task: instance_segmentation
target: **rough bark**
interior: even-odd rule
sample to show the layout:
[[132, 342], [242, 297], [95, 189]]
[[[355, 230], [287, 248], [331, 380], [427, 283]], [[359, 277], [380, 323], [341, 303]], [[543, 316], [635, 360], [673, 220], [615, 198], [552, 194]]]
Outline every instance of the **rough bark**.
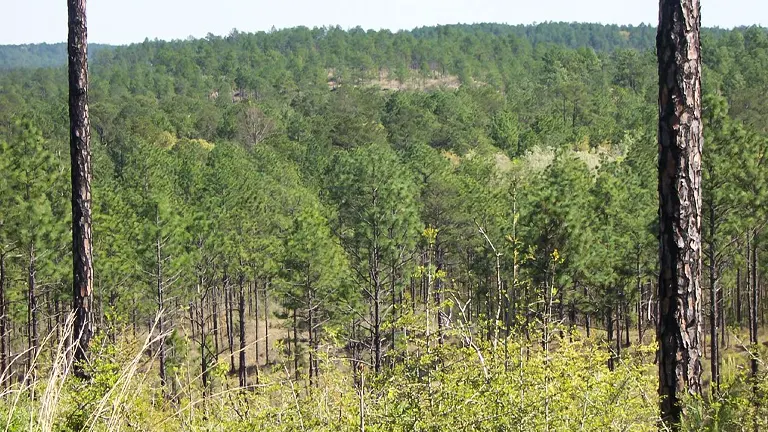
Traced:
[[660, 232], [659, 319], [657, 333], [659, 344], [659, 389], [662, 420], [673, 429], [679, 428], [682, 412], [679, 403], [680, 393], [700, 394], [701, 390], [701, 298], [701, 153], [703, 141], [701, 115], [700, 0], [661, 0], [657, 44], [659, 83], [659, 170]]
[[73, 276], [73, 310], [75, 318], [73, 331], [74, 357], [76, 362], [74, 371], [77, 376], [84, 376], [82, 365], [85, 361], [89, 343], [93, 332], [91, 310], [91, 300], [93, 288], [93, 275], [91, 218], [91, 166], [90, 127], [88, 105], [87, 29], [86, 16], [86, 0], [68, 0], [68, 63], [71, 173], [72, 194]]

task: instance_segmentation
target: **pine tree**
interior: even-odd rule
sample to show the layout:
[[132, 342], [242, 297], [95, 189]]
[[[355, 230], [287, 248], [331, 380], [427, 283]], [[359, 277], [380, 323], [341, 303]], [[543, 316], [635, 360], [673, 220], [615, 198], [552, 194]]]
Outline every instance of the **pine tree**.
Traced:
[[659, 283], [660, 319], [658, 327], [659, 352], [659, 391], [661, 398], [661, 415], [664, 422], [674, 429], [680, 428], [682, 414], [681, 393], [701, 394], [701, 354], [700, 349], [701, 327], [701, 169], [702, 132], [701, 109], [701, 51], [699, 33], [701, 22], [699, 0], [662, 0], [657, 41], [659, 73], [659, 185], [660, 211], [660, 272]]
[[388, 289], [386, 267], [387, 263], [396, 262], [398, 267], [402, 265], [412, 250], [418, 222], [418, 215], [415, 201], [416, 191], [410, 174], [402, 167], [396, 153], [386, 145], [372, 144], [339, 156], [337, 162], [329, 173], [329, 196], [340, 209], [336, 229], [349, 256], [357, 280], [370, 305], [370, 319], [366, 320], [369, 325], [371, 336], [372, 361], [376, 374], [381, 370], [383, 351], [383, 336], [381, 331], [385, 318], [383, 303]]
[[346, 311], [342, 304], [353, 301], [354, 293], [349, 291], [346, 257], [341, 248], [332, 238], [328, 222], [322, 215], [317, 205], [311, 205], [301, 211], [295, 218], [292, 226], [287, 233], [283, 250], [285, 255], [281, 260], [284, 264], [281, 275], [285, 285], [281, 292], [283, 306], [290, 310], [299, 311], [302, 319], [301, 326], [306, 330], [309, 349], [308, 373], [310, 385], [317, 382], [319, 367], [318, 356], [320, 327], [346, 316]]
[[73, 304], [75, 319], [73, 328], [74, 356], [76, 363], [75, 374], [83, 377], [82, 363], [86, 361], [86, 354], [93, 331], [92, 308], [93, 276], [93, 250], [91, 226], [92, 222], [91, 207], [91, 171], [90, 124], [88, 108], [88, 84], [86, 0], [68, 0], [69, 31], [68, 42], [69, 64], [69, 104], [71, 175], [72, 185], [73, 284]]

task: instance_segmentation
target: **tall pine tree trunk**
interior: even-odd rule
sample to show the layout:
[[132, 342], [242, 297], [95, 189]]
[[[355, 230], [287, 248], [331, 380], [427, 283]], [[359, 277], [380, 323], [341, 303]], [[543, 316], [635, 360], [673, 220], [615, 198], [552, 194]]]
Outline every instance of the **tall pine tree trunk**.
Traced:
[[234, 299], [233, 288], [230, 280], [228, 278], [225, 288], [225, 311], [226, 317], [227, 339], [230, 356], [230, 372], [236, 372], [235, 364], [234, 343], [234, 332], [233, 307]]
[[[591, 338], [591, 318], [589, 313], [585, 311], [584, 315], [585, 327], [587, 338]], [[585, 283], [583, 294], [585, 299], [589, 299], [589, 293], [587, 285]], [[527, 307], [527, 303], [526, 301], [526, 305]], [[526, 315], [527, 317], [527, 313], [526, 311]]]
[[319, 324], [315, 322], [314, 330], [310, 333], [314, 335], [312, 344], [312, 350], [314, 354], [314, 361], [313, 365], [314, 369], [314, 376], [317, 382], [319, 382], [319, 359], [318, 355], [319, 349]]
[[212, 325], [214, 348], [214, 355], [215, 361], [218, 361], [220, 350], [220, 337], [218, 312], [218, 304], [219, 290], [215, 283], [211, 291], [209, 299], [210, 308], [212, 317]]
[[36, 377], [35, 371], [36, 367], [35, 364], [37, 357], [39, 347], [38, 338], [38, 321], [37, 300], [36, 257], [34, 244], [31, 244], [29, 249], [28, 276], [28, 343], [28, 349], [27, 366], [30, 378], [34, 381]]
[[6, 298], [6, 257], [5, 253], [0, 253], [0, 390], [5, 390], [6, 386], [8, 370], [7, 369], [7, 356], [8, 348], [6, 343], [7, 337]]
[[[720, 344], [721, 349], [726, 347], [726, 335], [727, 333], [725, 323], [725, 294], [724, 289], [720, 288], [717, 295], [717, 306], [718, 311], [717, 313], [719, 321], [720, 335], [721, 339]], [[732, 295], [732, 291], [729, 295]]]
[[247, 384], [246, 361], [246, 353], [245, 349], [246, 347], [245, 314], [245, 308], [244, 275], [241, 274], [239, 278], [239, 306], [238, 308], [239, 320], [239, 383], [241, 388], [245, 388]]
[[202, 384], [204, 397], [208, 394], [209, 376], [209, 359], [211, 358], [207, 341], [207, 336], [205, 322], [206, 322], [205, 311], [205, 296], [211, 294], [210, 292], [202, 295], [199, 303], [198, 316], [200, 341], [199, 350], [200, 348], [201, 375], [200, 373]]
[[308, 326], [309, 362], [308, 368], [309, 376], [309, 386], [311, 387], [316, 383], [315, 376], [315, 362], [316, 348], [313, 336], [313, 329], [315, 325], [314, 314], [313, 296], [311, 290], [308, 290], [308, 306], [307, 310]]
[[740, 328], [742, 324], [742, 302], [741, 285], [742, 281], [741, 272], [741, 268], [737, 268], [736, 288], [735, 301], [735, 312], [737, 324]]
[[[394, 262], [390, 269], [390, 280], [391, 300], [392, 318], [393, 324], [391, 330], [391, 351], [396, 353], [396, 327], [394, 324], [397, 320], [398, 309], [396, 305], [397, 301], [396, 284], [396, 268]], [[394, 365], [394, 361], [393, 359], [392, 365]]]
[[382, 351], [381, 328], [382, 323], [381, 312], [381, 299], [382, 283], [380, 277], [380, 262], [378, 242], [377, 239], [372, 254], [371, 269], [373, 289], [373, 326], [372, 330], [373, 344], [373, 358], [374, 370], [377, 375], [381, 369]]
[[750, 282], [749, 287], [750, 300], [749, 305], [749, 319], [751, 354], [751, 359], [750, 363], [753, 397], [753, 403], [755, 408], [753, 430], [758, 431], [757, 421], [759, 406], [759, 383], [758, 374], [759, 370], [758, 345], [758, 305], [757, 260], [757, 240], [753, 230], [751, 240], [748, 238], [747, 246], [748, 252], [747, 256], [749, 277]]
[[54, 326], [53, 327], [54, 315], [52, 308], [52, 303], [50, 298], [51, 296], [50, 290], [45, 290], [44, 294], [44, 298], [46, 313], [47, 317], [46, 318], [47, 335], [52, 335]]
[[[55, 322], [56, 344], [60, 343], [61, 339], [61, 328], [63, 325], [63, 317], [61, 311], [60, 302], [57, 296], [54, 300], [54, 312]], [[4, 319], [0, 318], [3, 320], [1, 324], [5, 327], [6, 323]], [[0, 330], [0, 333], [4, 333], [4, 330]]]
[[643, 305], [644, 293], [644, 289], [642, 281], [642, 276], [640, 255], [641, 251], [640, 247], [638, 245], [638, 251], [636, 259], [636, 269], [638, 297], [637, 310], [637, 317], [638, 339], [638, 345], [642, 345], [643, 341], [644, 329], [642, 309]]
[[268, 300], [268, 296], [269, 280], [267, 280], [265, 284], [264, 291], [264, 308], [265, 342], [265, 364], [269, 366], [270, 360], [269, 353], [270, 353], [269, 330], [269, 323]]
[[195, 310], [195, 305], [194, 301], [190, 301], [189, 306], [189, 316], [190, 324], [191, 336], [192, 340], [195, 340], [196, 336], [196, 331]]
[[[609, 306], [605, 308], [605, 326], [607, 334], [607, 342], [609, 350], [611, 349], [611, 345], [613, 340], [613, 332], [614, 328], [613, 323], [613, 308]], [[615, 352], [611, 352], [611, 354], [608, 360], [608, 364], [609, 370], [614, 371], [614, 366], [616, 354]]]
[[72, 201], [73, 269], [73, 311], [75, 316], [73, 332], [74, 356], [76, 363], [74, 370], [75, 374], [82, 377], [85, 375], [82, 366], [86, 359], [87, 350], [93, 331], [92, 327], [91, 306], [93, 282], [91, 215], [91, 166], [90, 127], [88, 105], [87, 31], [86, 14], [86, 0], [67, 0], [68, 10], [68, 59], [70, 140]]
[[[436, 277], [434, 282], [435, 288], [434, 299], [436, 304], [438, 332], [438, 343], [442, 346], [445, 338], [445, 334], [448, 324], [448, 316], [443, 308], [444, 298], [444, 283], [443, 278]], [[442, 245], [438, 245], [435, 250], [436, 266], [435, 268], [436, 274], [444, 272], [445, 264], [445, 254]]]
[[138, 317], [137, 315], [138, 311], [136, 298], [135, 294], [132, 299], [131, 319], [132, 329], [132, 334], [133, 338], [136, 338], [138, 329]]
[[616, 310], [616, 317], [615, 321], [616, 327], [616, 358], [614, 366], [618, 365], [618, 363], [621, 359], [622, 343], [621, 345], [622, 334], [621, 323], [622, 319], [621, 310], [622, 310], [621, 305], [621, 300], [617, 303]]
[[625, 346], [631, 346], [630, 334], [631, 322], [629, 302], [628, 301], [623, 304], [624, 320]]
[[[158, 321], [158, 333], [160, 336], [158, 343], [159, 376], [161, 385], [164, 390], [166, 383], [166, 361], [165, 338], [164, 334], [165, 330], [164, 313], [163, 309], [164, 305], [164, 291], [162, 261], [162, 240], [159, 234], [156, 240], [156, 270]], [[156, 221], [159, 228], [159, 212], [158, 212]]]
[[[294, 371], [294, 375], [296, 380], [298, 381], [300, 377], [299, 364], [298, 334], [298, 325], [297, 312], [296, 308], [293, 308], [293, 349]], [[289, 342], [289, 349], [290, 347], [290, 340]]]
[[661, 0], [657, 44], [659, 83], [659, 129], [660, 266], [659, 287], [659, 318], [657, 336], [659, 343], [659, 385], [661, 417], [664, 422], [674, 429], [679, 429], [683, 409], [679, 404], [681, 393], [701, 394], [701, 298], [701, 165], [702, 135], [701, 106], [700, 9], [699, 0]]
[[255, 332], [255, 361], [256, 379], [255, 377], [256, 384], [259, 384], [260, 376], [260, 354], [259, 331], [259, 292], [258, 283], [256, 278], [254, 278], [253, 286], [254, 296], [254, 310]]
[[710, 349], [711, 387], [715, 392], [719, 392], [720, 382], [719, 354], [718, 345], [718, 326], [719, 322], [717, 302], [718, 304], [718, 269], [716, 259], [716, 231], [714, 203], [709, 202], [709, 226], [708, 253], [710, 296]]

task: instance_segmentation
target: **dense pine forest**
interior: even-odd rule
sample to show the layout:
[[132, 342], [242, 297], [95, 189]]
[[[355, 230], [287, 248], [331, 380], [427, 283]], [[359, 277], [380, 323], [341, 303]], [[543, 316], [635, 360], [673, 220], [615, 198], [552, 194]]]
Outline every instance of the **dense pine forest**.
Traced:
[[[93, 47], [89, 53], [93, 180], [93, 338], [82, 378], [63, 378], [72, 330], [71, 209], [66, 45], [0, 47], [0, 414], [10, 430], [276, 430], [438, 431], [443, 430], [659, 430], [656, 324], [659, 320], [658, 76], [655, 27], [546, 23], [527, 26], [491, 24], [438, 26], [398, 32], [337, 28], [297, 28], [194, 39]], [[768, 427], [767, 333], [768, 283], [768, 30], [758, 27], [702, 30], [704, 153], [702, 159], [702, 225], [703, 395], [685, 399], [684, 430], [762, 430]]]

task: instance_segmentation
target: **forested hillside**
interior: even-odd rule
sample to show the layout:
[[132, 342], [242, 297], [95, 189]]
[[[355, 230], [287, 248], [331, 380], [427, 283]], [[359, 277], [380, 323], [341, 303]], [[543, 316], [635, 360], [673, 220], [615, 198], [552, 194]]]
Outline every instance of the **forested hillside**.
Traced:
[[[550, 23], [536, 26], [466, 25], [421, 28], [408, 32], [300, 28], [171, 42], [157, 41], [99, 49], [91, 63], [90, 114], [93, 127], [94, 301], [96, 331], [89, 371], [91, 386], [56, 378], [64, 362], [72, 284], [68, 245], [71, 239], [66, 68], [20, 68], [61, 63], [55, 50], [28, 57], [1, 46], [0, 84], [0, 380], [4, 399], [0, 407], [12, 430], [53, 427], [57, 430], [190, 430], [658, 430], [654, 353], [658, 270], [657, 115], [658, 81], [653, 28]], [[756, 426], [768, 427], [764, 366], [750, 379], [750, 359], [765, 358], [765, 345], [749, 344], [748, 330], [755, 325], [762, 339], [765, 330], [768, 167], [768, 33], [760, 27], [703, 32], [704, 153], [703, 180], [704, 327], [714, 342], [704, 355], [721, 359], [722, 373], [713, 378], [707, 363], [705, 400], [690, 399], [686, 428], [740, 431], [753, 418]]]
[[[497, 37], [512, 36], [525, 40], [533, 46], [541, 44], [555, 44], [574, 49], [584, 47], [592, 48], [598, 51], [610, 51], [629, 48], [643, 50], [652, 49], [655, 42], [656, 28], [648, 25], [632, 26], [606, 25], [583, 23], [564, 23], [548, 22], [534, 25], [511, 25], [490, 23], [469, 25], [456, 25], [437, 27], [424, 27], [410, 31], [396, 33], [402, 36], [407, 36], [430, 43], [442, 42], [447, 33], [455, 32], [457, 37], [469, 34], [489, 34]], [[62, 66], [66, 64], [66, 43], [43, 44], [0, 45], [0, 70]], [[90, 44], [90, 53], [93, 58], [100, 50], [114, 50], [118, 46], [101, 44]], [[389, 30], [375, 31], [368, 31], [358, 28], [349, 32], [363, 32], [369, 35], [379, 33], [379, 38], [392, 38], [393, 34]], [[703, 29], [708, 36], [719, 37], [729, 32], [718, 28]], [[312, 29], [313, 37], [329, 31], [345, 33], [339, 26], [334, 28]], [[280, 33], [296, 33], [297, 29], [287, 29]], [[354, 61], [346, 66], [357, 67], [359, 62]], [[369, 52], [359, 54], [376, 55]], [[740, 32], [747, 30], [741, 27]], [[231, 33], [238, 33], [236, 29]]]

